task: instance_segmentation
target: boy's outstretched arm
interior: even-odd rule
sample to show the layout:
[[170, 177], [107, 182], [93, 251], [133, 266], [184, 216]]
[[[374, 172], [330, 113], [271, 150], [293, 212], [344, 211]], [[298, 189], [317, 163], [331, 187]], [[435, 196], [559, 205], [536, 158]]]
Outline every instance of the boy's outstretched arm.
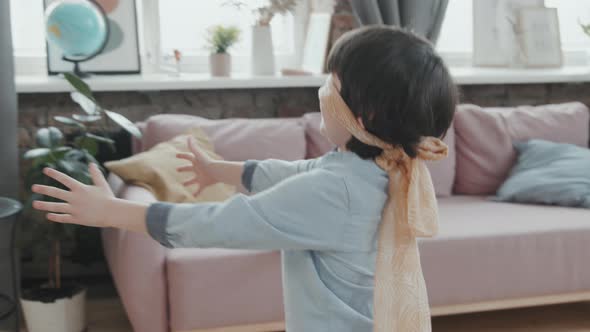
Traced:
[[89, 169], [94, 185], [86, 185], [56, 170], [49, 168], [44, 169], [43, 173], [64, 185], [69, 191], [45, 185], [33, 185], [32, 190], [33, 192], [62, 200], [64, 202], [56, 202], [34, 201], [32, 206], [36, 209], [48, 212], [47, 219], [54, 222], [78, 224], [95, 227], [114, 227], [142, 233], [147, 233], [145, 222], [148, 204], [117, 199], [114, 195], [98, 167], [94, 164], [90, 164]]
[[[193, 172], [196, 176], [182, 184], [187, 186], [198, 184], [199, 188], [194, 194], [195, 197], [199, 195], [203, 189], [213, 184], [220, 182], [228, 184], [238, 188], [244, 188], [250, 192], [259, 192], [270, 188], [282, 181], [297, 174], [311, 170], [317, 161], [313, 159], [309, 160], [288, 161], [269, 159], [263, 161], [233, 162], [213, 159], [201, 151], [195, 143], [194, 139], [189, 138], [187, 143], [191, 153], [181, 153], [177, 154], [177, 158], [184, 159], [191, 163], [176, 169], [180, 172]], [[255, 168], [257, 172], [255, 186], [251, 185], [253, 175]]]

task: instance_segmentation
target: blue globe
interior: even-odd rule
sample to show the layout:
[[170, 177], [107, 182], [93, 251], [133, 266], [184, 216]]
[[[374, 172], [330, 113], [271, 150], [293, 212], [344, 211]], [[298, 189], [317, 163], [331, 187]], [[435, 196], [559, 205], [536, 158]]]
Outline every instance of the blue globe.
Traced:
[[45, 15], [46, 29], [48, 42], [60, 49], [65, 57], [72, 59], [77, 59], [82, 60], [96, 55], [104, 46], [108, 38], [108, 27], [106, 18], [100, 7], [92, 1], [86, 0], [65, 0], [53, 2], [46, 10]]

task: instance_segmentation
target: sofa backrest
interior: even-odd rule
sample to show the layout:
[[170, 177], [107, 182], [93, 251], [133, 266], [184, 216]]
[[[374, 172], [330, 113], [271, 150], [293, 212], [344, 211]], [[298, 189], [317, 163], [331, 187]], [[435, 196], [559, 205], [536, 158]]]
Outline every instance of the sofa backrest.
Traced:
[[264, 159], [273, 158], [287, 160], [297, 160], [305, 158], [306, 146], [304, 127], [299, 118], [261, 119], [242, 119], [238, 118], [218, 120], [212, 120], [194, 116], [173, 114], [154, 115], [145, 121], [143, 135], [140, 146], [142, 150], [148, 149], [159, 143], [170, 139], [185, 132], [194, 127], [200, 127], [206, 132], [214, 146], [216, 152], [226, 160], [237, 161], [243, 161], [249, 159]]
[[[430, 171], [437, 196], [442, 197], [451, 195], [455, 176], [455, 136], [453, 127], [451, 127], [444, 139], [449, 148], [449, 152], [448, 157], [442, 160], [434, 162], [428, 162], [427, 165]], [[302, 119], [306, 131], [307, 145], [307, 158], [314, 158], [320, 156], [335, 148], [326, 138], [321, 135], [320, 130], [321, 116], [319, 112], [305, 114]]]
[[478, 195], [485, 195], [494, 194], [507, 177], [516, 160], [517, 156], [513, 148], [513, 142], [534, 139], [543, 139], [556, 142], [569, 143], [584, 147], [588, 146], [590, 114], [587, 107], [583, 103], [576, 102], [563, 104], [538, 106], [527, 106], [504, 108], [482, 108], [475, 105], [459, 105], [454, 121], [456, 137], [457, 156], [456, 179], [454, 189], [455, 194]]

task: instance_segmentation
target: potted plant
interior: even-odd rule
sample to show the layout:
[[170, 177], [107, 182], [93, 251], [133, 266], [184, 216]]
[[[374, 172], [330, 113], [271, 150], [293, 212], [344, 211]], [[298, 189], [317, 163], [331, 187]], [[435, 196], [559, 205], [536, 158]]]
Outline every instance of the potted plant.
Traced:
[[231, 56], [228, 52], [228, 49], [232, 46], [239, 40], [240, 32], [237, 27], [225, 27], [220, 25], [209, 28], [207, 42], [211, 53], [209, 58], [210, 62], [210, 71], [212, 76], [229, 76], [231, 71]]
[[44, 285], [22, 290], [21, 303], [29, 332], [82, 332], [85, 328], [85, 288], [80, 285], [62, 282], [61, 273], [62, 247], [63, 242], [74, 237], [79, 226], [47, 222], [44, 214], [31, 208], [33, 200], [57, 201], [29, 191], [32, 184], [40, 184], [64, 187], [42, 173], [43, 168], [48, 167], [54, 168], [86, 184], [92, 183], [88, 168], [89, 163], [98, 163], [95, 157], [101, 144], [105, 144], [114, 149], [114, 141], [109, 138], [91, 133], [86, 125], [102, 120], [104, 115], [135, 136], [140, 137], [141, 133], [137, 127], [120, 114], [102, 109], [95, 100], [90, 89], [84, 82], [74, 75], [66, 74], [66, 79], [77, 90], [71, 94], [72, 99], [81, 106], [84, 114], [75, 114], [71, 117], [58, 116], [54, 118], [57, 122], [72, 127], [73, 131], [71, 135], [65, 135], [56, 127], [40, 128], [36, 134], [36, 147], [27, 151], [23, 157], [31, 161], [31, 166], [26, 175], [25, 184], [27, 191], [27, 200], [21, 234], [21, 246], [31, 249], [35, 260], [44, 259], [48, 262], [48, 281]]
[[[256, 21], [252, 28], [251, 63], [251, 70], [253, 75], [275, 75], [275, 69], [274, 53], [270, 23], [276, 14], [285, 14], [294, 10], [298, 0], [268, 0], [265, 5], [259, 7], [251, 8], [256, 17]], [[250, 8], [245, 2], [240, 0], [233, 0], [226, 2], [240, 9], [244, 7]]]

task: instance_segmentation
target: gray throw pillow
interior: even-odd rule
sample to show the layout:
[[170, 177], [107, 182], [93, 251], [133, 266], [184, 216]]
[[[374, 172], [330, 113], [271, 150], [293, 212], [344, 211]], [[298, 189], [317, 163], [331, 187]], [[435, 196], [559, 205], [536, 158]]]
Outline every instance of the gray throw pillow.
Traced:
[[522, 203], [545, 204], [572, 207], [581, 207], [590, 208], [590, 149], [568, 144], [557, 143], [541, 140], [531, 140], [526, 142], [521, 142], [514, 145], [519, 154], [517, 163], [512, 170], [510, 175], [497, 192], [493, 199], [498, 201]]

